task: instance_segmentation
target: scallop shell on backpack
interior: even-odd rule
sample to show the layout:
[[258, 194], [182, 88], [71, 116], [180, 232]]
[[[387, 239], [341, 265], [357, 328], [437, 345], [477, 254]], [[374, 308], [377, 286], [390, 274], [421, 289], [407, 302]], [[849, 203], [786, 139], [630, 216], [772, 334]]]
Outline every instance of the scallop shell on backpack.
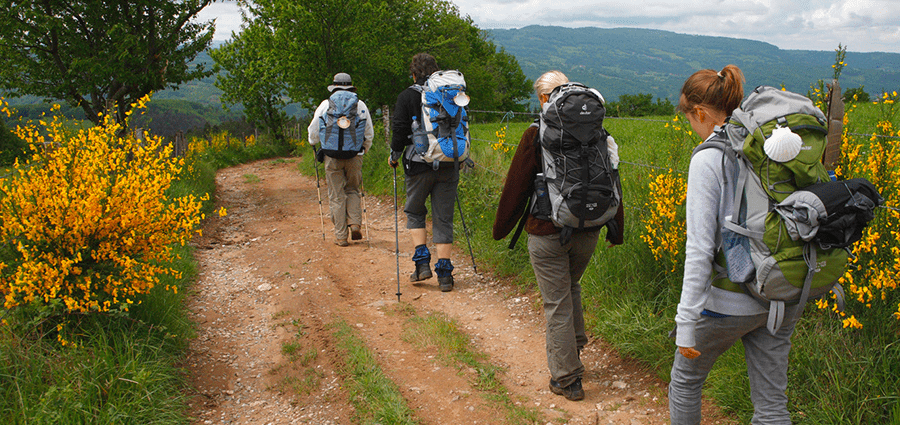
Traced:
[[777, 162], [786, 162], [792, 160], [800, 153], [803, 143], [801, 137], [786, 127], [779, 127], [774, 130], [769, 138], [765, 142], [763, 147], [764, 151], [769, 158]]

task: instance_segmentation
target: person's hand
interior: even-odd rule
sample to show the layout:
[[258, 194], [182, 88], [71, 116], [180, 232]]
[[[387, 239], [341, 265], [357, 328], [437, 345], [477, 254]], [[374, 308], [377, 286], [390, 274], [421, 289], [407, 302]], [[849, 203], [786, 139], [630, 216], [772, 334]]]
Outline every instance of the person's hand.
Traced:
[[679, 353], [683, 356], [688, 359], [693, 359], [698, 357], [701, 353], [692, 347], [678, 347]]
[[397, 168], [398, 164], [398, 157], [395, 157], [394, 152], [390, 152], [388, 159], [389, 166], [392, 168]]

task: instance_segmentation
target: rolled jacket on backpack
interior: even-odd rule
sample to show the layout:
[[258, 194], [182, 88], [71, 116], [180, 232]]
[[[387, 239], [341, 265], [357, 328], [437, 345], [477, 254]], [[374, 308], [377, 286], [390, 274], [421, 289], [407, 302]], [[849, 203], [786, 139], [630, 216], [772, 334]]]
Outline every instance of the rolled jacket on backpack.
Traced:
[[874, 216], [874, 208], [884, 201], [873, 184], [862, 177], [850, 180], [818, 183], [797, 191], [775, 206], [775, 210], [783, 217], [789, 234], [793, 240], [816, 241], [827, 248], [846, 247], [861, 238], [863, 229]]

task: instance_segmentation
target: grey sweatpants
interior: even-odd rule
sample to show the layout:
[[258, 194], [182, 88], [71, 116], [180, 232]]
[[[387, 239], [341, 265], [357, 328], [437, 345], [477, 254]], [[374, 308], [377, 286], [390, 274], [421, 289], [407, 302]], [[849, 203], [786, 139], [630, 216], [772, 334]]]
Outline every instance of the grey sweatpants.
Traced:
[[787, 408], [787, 379], [788, 357], [791, 347], [791, 337], [798, 318], [798, 306], [786, 307], [784, 323], [775, 335], [771, 335], [766, 327], [768, 314], [748, 316], [733, 316], [718, 318], [702, 315], [696, 326], [696, 350], [702, 354], [694, 359], [687, 359], [676, 350], [669, 388], [669, 405], [671, 425], [690, 425], [701, 424], [701, 391], [708, 374], [717, 358], [739, 339], [743, 342], [754, 412], [751, 425], [790, 425], [791, 421]]
[[337, 159], [325, 156], [324, 163], [328, 192], [330, 209], [336, 240], [346, 240], [348, 236], [348, 225], [360, 225], [362, 221], [360, 194], [359, 188], [362, 182], [362, 156], [357, 156], [347, 159]]
[[437, 170], [431, 170], [410, 176], [405, 176], [407, 199], [404, 209], [407, 217], [407, 229], [421, 229], [426, 227], [426, 219], [428, 211], [425, 202], [430, 195], [432, 221], [433, 242], [437, 244], [448, 244], [453, 243], [453, 227], [454, 209], [459, 179], [459, 171], [453, 167], [442, 167]]
[[578, 352], [587, 344], [581, 299], [581, 289], [580, 280], [596, 247], [600, 230], [575, 233], [568, 244], [561, 247], [558, 234], [544, 236], [528, 235], [528, 247], [530, 259], [542, 297], [546, 322], [546, 354], [551, 377], [565, 388], [583, 375], [584, 369]]

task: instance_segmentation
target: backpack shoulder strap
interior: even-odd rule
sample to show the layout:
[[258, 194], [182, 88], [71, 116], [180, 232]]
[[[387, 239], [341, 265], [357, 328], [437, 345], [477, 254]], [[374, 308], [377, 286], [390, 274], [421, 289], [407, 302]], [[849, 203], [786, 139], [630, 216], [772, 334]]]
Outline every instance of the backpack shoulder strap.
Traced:
[[[513, 249], [523, 230], [526, 222], [531, 210], [533, 201], [532, 200], [533, 196], [529, 194], [523, 215], [520, 217], [519, 221], [508, 246], [509, 249]], [[536, 133], [532, 143], [535, 145], [537, 160], [541, 161], [540, 145], [539, 138], [539, 133]], [[540, 127], [537, 123], [538, 120], [534, 120], [536, 121], [529, 126], [531, 127]]]

